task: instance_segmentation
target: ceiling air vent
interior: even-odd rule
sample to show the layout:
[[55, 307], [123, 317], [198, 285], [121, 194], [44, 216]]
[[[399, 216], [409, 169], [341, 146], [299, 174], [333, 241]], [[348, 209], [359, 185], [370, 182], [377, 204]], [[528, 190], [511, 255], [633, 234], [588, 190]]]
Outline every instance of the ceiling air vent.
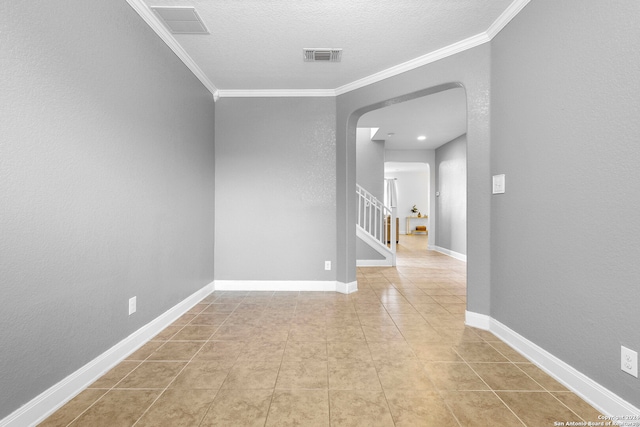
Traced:
[[209, 34], [209, 32], [196, 11], [194, 7], [151, 7], [151, 8], [169, 30], [172, 34]]
[[342, 49], [324, 49], [316, 48], [312, 49], [308, 48], [303, 49], [304, 61], [307, 62], [340, 62], [341, 60]]

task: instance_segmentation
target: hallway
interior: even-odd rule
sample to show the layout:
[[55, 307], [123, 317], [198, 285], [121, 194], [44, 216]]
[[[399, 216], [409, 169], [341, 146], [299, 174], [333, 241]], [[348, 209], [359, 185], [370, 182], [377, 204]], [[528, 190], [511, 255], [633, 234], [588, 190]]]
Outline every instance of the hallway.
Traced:
[[355, 294], [280, 292], [215, 292], [40, 425], [44, 426], [362, 426], [552, 426], [555, 421], [598, 421], [598, 412], [489, 333], [464, 326], [466, 282], [466, 263], [426, 249], [427, 236], [400, 236], [397, 268], [358, 268], [358, 290]]

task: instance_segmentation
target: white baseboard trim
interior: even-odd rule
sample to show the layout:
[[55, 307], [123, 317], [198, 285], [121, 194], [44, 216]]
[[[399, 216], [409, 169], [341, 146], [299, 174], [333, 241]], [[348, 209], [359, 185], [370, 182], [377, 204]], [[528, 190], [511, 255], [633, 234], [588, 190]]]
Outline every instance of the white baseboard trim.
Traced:
[[380, 267], [387, 266], [391, 267], [392, 266], [392, 262], [391, 260], [381, 259], [377, 259], [375, 260], [356, 260], [356, 266], [359, 267]]
[[311, 291], [336, 292], [336, 281], [289, 281], [285, 280], [281, 281], [243, 280], [214, 280], [214, 287], [216, 291]]
[[346, 283], [340, 282], [336, 282], [336, 292], [342, 293], [345, 294], [350, 294], [355, 292], [358, 290], [357, 285], [357, 281], [353, 281], [353, 282]]
[[136, 331], [112, 347], [96, 358], [45, 391], [0, 421], [0, 427], [16, 427], [33, 426], [42, 421], [127, 357], [176, 320], [213, 291], [213, 283], [210, 283]]
[[462, 261], [467, 262], [467, 255], [463, 254], [444, 248], [437, 246], [433, 246], [433, 250], [443, 254], [459, 260]]
[[625, 415], [640, 416], [640, 409], [631, 404], [558, 358], [490, 316], [466, 311], [466, 325], [490, 331], [548, 374], [607, 416], [620, 416]]
[[465, 324], [469, 326], [484, 330], [490, 330], [491, 320], [489, 316], [469, 311], [465, 311]]

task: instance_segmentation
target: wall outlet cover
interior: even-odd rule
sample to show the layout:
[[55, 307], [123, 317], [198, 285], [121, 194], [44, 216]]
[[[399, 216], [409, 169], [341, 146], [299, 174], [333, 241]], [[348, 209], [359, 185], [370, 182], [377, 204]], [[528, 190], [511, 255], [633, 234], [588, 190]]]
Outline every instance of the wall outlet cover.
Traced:
[[325, 270], [331, 270], [331, 261], [325, 261]]
[[621, 369], [626, 372], [635, 377], [638, 378], [638, 352], [634, 351], [623, 346], [621, 346]]

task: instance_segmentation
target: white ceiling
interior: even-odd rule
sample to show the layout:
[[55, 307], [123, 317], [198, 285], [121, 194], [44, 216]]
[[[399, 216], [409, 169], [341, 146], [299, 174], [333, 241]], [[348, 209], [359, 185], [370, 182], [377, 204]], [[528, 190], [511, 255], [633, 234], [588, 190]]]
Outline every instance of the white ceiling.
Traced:
[[[372, 140], [385, 140], [385, 149], [396, 150], [421, 149], [434, 149], [466, 133], [466, 96], [464, 88], [455, 88], [412, 100], [396, 104], [366, 113], [358, 121], [357, 127], [379, 128]], [[422, 141], [417, 140], [417, 136], [426, 136], [426, 140]], [[395, 133], [390, 137], [388, 133]]]
[[[262, 90], [317, 91], [317, 95], [330, 96], [351, 85], [361, 86], [384, 78], [488, 41], [525, 6], [529, 0], [305, 0], [286, 1], [266, 0], [127, 0], [132, 6], [216, 96], [244, 96], [234, 92]], [[170, 34], [155, 14], [149, 10], [151, 6], [194, 6], [209, 31], [207, 35], [185, 34]], [[303, 63], [302, 48], [343, 48], [342, 63]]]

